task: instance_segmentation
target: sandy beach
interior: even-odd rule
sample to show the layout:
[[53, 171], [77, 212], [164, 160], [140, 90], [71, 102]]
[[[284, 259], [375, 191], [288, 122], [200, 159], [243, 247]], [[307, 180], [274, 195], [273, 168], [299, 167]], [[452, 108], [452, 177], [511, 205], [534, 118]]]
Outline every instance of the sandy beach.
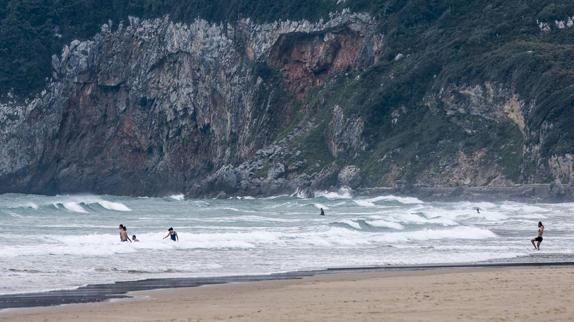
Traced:
[[574, 267], [562, 267], [467, 268], [388, 272], [345, 272], [322, 274], [301, 279], [268, 281], [217, 285], [195, 288], [167, 289], [130, 293], [134, 298], [109, 302], [8, 310], [0, 312], [0, 321], [229, 321], [541, 321], [574, 321]]

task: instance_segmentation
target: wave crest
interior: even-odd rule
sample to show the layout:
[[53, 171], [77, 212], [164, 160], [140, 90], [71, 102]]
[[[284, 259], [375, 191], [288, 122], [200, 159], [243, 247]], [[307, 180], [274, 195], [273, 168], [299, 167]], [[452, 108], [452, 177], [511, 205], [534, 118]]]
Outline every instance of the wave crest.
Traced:
[[354, 196], [352, 196], [352, 191], [350, 188], [346, 187], [342, 187], [337, 191], [318, 191], [314, 192], [314, 194], [315, 198], [322, 197], [330, 200], [343, 199], [350, 199]]

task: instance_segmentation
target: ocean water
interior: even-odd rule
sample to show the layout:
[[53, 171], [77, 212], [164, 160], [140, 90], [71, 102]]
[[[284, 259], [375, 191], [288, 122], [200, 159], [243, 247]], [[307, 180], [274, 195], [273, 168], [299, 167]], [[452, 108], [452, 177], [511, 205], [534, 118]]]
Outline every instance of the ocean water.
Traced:
[[[426, 202], [410, 197], [382, 196], [373, 197], [355, 196], [351, 191], [343, 190], [338, 192], [317, 192], [315, 198], [302, 198], [287, 195], [267, 198], [245, 198], [189, 200], [180, 195], [157, 198], [144, 198], [88, 195], [46, 196], [15, 194], [0, 195], [0, 294], [19, 293], [79, 287], [88, 284], [150, 278], [222, 276], [260, 274], [342, 267], [358, 267], [362, 266], [524, 261], [535, 262], [572, 260], [574, 251], [574, 203], [554, 204], [531, 204], [512, 202], [481, 203], [461, 202]], [[547, 226], [541, 252], [533, 251], [529, 240], [535, 235], [539, 219]], [[130, 236], [136, 234], [141, 241], [136, 243], [120, 243], [117, 226], [126, 224]], [[169, 227], [174, 227], [181, 238], [177, 243], [163, 238]], [[326, 216], [319, 216], [319, 208], [325, 208]]]

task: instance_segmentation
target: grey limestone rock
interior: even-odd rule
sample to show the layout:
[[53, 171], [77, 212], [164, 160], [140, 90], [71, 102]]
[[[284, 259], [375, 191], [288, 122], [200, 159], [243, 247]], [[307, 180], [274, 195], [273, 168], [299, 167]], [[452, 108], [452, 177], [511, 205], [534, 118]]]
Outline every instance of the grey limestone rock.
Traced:
[[360, 169], [357, 167], [353, 165], [342, 167], [344, 168], [339, 171], [337, 178], [340, 186], [347, 186], [352, 188], [357, 187], [360, 183], [361, 178], [360, 177]]
[[[277, 46], [285, 46], [286, 52], [295, 53], [300, 49], [309, 53], [318, 53], [325, 74], [334, 74], [345, 68], [357, 68], [373, 62], [376, 51], [380, 49], [382, 36], [373, 31], [374, 20], [368, 14], [335, 13], [328, 21], [279, 21], [260, 25], [248, 19], [232, 23], [211, 23], [201, 19], [188, 24], [172, 22], [169, 18], [143, 19], [133, 17], [113, 30], [108, 22], [93, 39], [83, 41], [75, 40], [63, 48], [61, 55], [52, 57], [53, 78], [42, 95], [21, 104], [9, 103], [0, 106], [0, 192], [15, 191], [49, 193], [84, 192], [141, 195], [155, 195], [176, 191], [193, 194], [238, 193], [271, 187], [273, 191], [295, 188], [304, 172], [287, 177], [286, 165], [291, 153], [285, 140], [280, 148], [275, 140], [292, 115], [294, 104], [280, 96], [282, 86], [288, 91], [290, 82], [296, 79], [318, 84], [325, 80], [312, 73], [299, 73], [304, 66], [286, 56], [285, 65], [276, 60]], [[266, 71], [275, 68], [282, 71], [282, 78], [276, 79]], [[330, 45], [337, 50], [322, 54], [317, 49]], [[270, 166], [267, 178], [256, 175]], [[291, 139], [298, 137], [298, 128], [289, 133]], [[307, 36], [292, 42], [294, 34]]]

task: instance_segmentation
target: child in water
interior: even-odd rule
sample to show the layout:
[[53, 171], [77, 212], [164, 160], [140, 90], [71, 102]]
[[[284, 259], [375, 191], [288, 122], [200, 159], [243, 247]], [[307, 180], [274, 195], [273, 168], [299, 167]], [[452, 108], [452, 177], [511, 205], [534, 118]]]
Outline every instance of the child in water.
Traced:
[[170, 237], [172, 241], [179, 241], [177, 233], [171, 226], [168, 230], [168, 234], [162, 239], [164, 239], [168, 237]]

